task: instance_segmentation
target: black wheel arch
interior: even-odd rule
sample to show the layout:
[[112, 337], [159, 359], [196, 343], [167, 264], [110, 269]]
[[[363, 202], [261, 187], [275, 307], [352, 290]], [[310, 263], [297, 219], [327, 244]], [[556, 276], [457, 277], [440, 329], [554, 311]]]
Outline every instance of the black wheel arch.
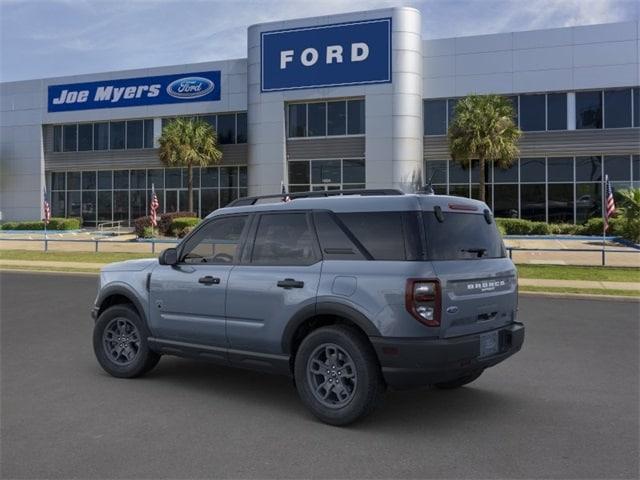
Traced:
[[96, 319], [104, 310], [111, 306], [121, 304], [131, 304], [137, 311], [142, 321], [148, 326], [146, 315], [146, 311], [143, 307], [142, 303], [135, 293], [125, 286], [120, 284], [112, 284], [101, 289], [95, 302], [95, 307], [97, 311]]
[[[294, 353], [296, 345], [301, 339], [301, 334], [314, 329], [314, 324], [321, 326], [339, 323], [355, 326], [364, 333], [367, 337], [380, 336], [380, 332], [374, 324], [363, 314], [354, 308], [344, 304], [333, 302], [319, 302], [319, 303], [305, 307], [290, 319], [283, 333], [282, 344], [283, 353], [290, 354]], [[340, 320], [338, 321], [332, 321], [331, 319]]]

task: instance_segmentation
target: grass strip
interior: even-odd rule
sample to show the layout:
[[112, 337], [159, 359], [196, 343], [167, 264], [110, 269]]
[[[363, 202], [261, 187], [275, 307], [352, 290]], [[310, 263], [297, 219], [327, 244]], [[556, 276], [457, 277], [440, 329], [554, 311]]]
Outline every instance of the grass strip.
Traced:
[[154, 254], [149, 252], [145, 253], [115, 252], [81, 252], [51, 251], [45, 252], [41, 251], [21, 250], [0, 250], [0, 259], [11, 260], [46, 261], [73, 262], [104, 263], [109, 263], [133, 259], [157, 257], [158, 253]]
[[525, 286], [519, 286], [519, 292], [534, 292], [557, 293], [561, 294], [564, 293], [574, 294], [593, 295], [618, 296], [636, 297], [640, 299], [640, 290], [630, 290], [608, 289], [600, 289], [564, 287]]
[[640, 282], [640, 268], [634, 267], [571, 266], [563, 265], [547, 265], [525, 264], [517, 264], [518, 273], [520, 278], [567, 280], [613, 281], [620, 282]]

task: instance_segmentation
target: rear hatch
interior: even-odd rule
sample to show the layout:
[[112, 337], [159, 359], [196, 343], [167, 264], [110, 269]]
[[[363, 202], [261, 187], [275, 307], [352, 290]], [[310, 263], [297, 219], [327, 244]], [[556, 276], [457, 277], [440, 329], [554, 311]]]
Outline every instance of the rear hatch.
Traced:
[[447, 338], [490, 331], [515, 321], [517, 306], [517, 275], [515, 267], [507, 256], [501, 237], [490, 213], [477, 202], [469, 203], [443, 205], [435, 211], [423, 211], [423, 221], [425, 229], [427, 253], [441, 286], [441, 337]]

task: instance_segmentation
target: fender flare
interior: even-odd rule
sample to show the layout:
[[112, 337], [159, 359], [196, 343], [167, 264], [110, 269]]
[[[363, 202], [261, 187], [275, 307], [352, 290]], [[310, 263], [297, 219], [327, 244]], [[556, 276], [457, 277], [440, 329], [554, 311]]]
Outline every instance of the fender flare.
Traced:
[[101, 289], [99, 292], [95, 302], [95, 308], [100, 309], [103, 302], [108, 298], [114, 295], [121, 295], [128, 299], [135, 307], [138, 311], [142, 319], [148, 327], [147, 312], [142, 303], [138, 297], [131, 288], [124, 284], [116, 283], [118, 284], [111, 284]]
[[331, 302], [320, 302], [314, 305], [310, 305], [302, 309], [291, 318], [284, 330], [282, 342], [282, 349], [284, 353], [290, 354], [295, 333], [302, 324], [309, 319], [315, 316], [322, 315], [329, 315], [338, 316], [350, 321], [359, 327], [368, 337], [381, 336], [380, 332], [377, 328], [364, 314], [352, 307], [341, 303]]

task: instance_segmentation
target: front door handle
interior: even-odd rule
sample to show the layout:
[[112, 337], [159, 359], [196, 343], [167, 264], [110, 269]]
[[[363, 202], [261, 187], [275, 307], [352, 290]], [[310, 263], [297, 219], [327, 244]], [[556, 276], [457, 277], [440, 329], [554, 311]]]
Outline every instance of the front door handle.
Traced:
[[286, 278], [286, 279], [278, 281], [277, 284], [278, 287], [287, 289], [294, 288], [303, 288], [304, 286], [304, 282], [302, 281], [298, 281], [294, 279], [290, 278]]
[[216, 284], [216, 285], [220, 283], [220, 278], [215, 277], [211, 276], [205, 276], [200, 278], [199, 278], [198, 282], [202, 284], [209, 285]]

